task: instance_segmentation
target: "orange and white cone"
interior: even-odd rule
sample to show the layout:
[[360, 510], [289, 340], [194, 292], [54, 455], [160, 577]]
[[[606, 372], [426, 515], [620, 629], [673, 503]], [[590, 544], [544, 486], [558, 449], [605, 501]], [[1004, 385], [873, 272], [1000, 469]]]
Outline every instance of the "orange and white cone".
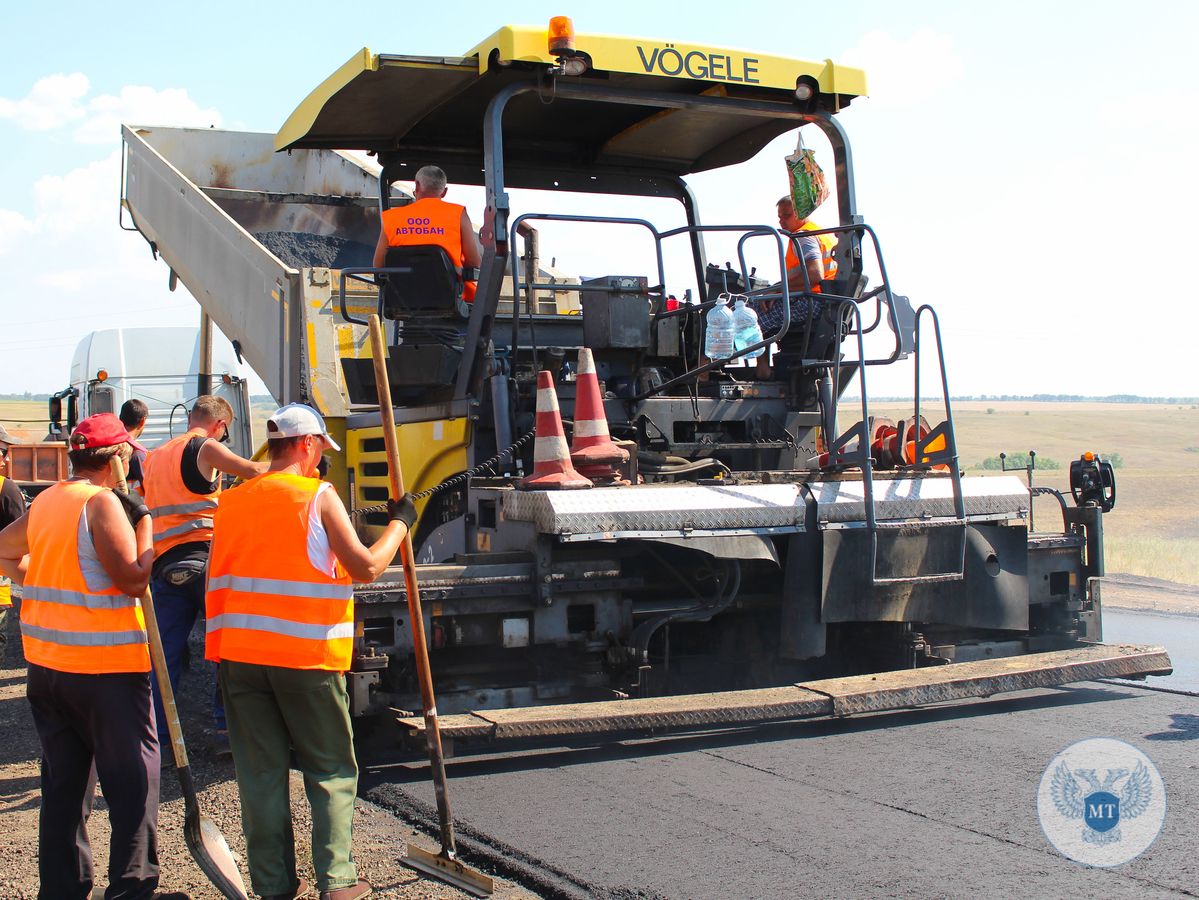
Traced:
[[551, 373], [542, 369], [538, 374], [534, 450], [534, 472], [520, 483], [520, 488], [536, 490], [580, 489], [593, 487], [591, 481], [575, 470], [571, 463], [560, 414], [558, 401]]
[[573, 439], [571, 447], [571, 461], [580, 473], [597, 482], [608, 484], [622, 483], [614, 466], [627, 463], [629, 452], [615, 444], [610, 436], [592, 350], [583, 347], [579, 352]]

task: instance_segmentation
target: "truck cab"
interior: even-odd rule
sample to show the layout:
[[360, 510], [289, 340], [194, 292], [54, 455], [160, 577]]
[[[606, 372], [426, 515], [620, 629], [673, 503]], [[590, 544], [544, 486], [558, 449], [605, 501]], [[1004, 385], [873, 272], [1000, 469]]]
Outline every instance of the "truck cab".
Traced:
[[251, 456], [255, 450], [251, 432], [250, 403], [246, 369], [228, 339], [218, 333], [214, 335], [210, 373], [201, 376], [200, 329], [188, 327], [131, 327], [94, 331], [84, 337], [77, 346], [71, 362], [69, 386], [51, 399], [49, 438], [64, 440], [77, 421], [95, 413], [118, 413], [125, 402], [136, 398], [146, 403], [150, 413], [139, 441], [151, 450], [187, 429], [187, 411], [192, 401], [202, 393], [211, 393], [228, 401], [235, 412], [230, 428], [230, 446], [238, 455]]

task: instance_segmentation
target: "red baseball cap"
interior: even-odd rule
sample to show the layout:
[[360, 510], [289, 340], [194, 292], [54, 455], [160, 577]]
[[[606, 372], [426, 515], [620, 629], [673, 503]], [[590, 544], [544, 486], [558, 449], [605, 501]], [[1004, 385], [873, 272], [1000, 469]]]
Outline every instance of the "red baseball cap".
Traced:
[[71, 434], [69, 444], [72, 449], [94, 449], [114, 446], [128, 442], [134, 449], [145, 452], [145, 448], [134, 440], [118, 417], [111, 413], [99, 413], [87, 417], [79, 422]]

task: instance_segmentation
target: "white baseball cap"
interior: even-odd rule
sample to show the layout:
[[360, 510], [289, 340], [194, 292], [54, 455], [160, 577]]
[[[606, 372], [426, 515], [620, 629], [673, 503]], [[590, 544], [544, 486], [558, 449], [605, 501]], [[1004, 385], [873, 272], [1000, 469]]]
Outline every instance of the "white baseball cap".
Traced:
[[341, 450], [340, 446], [329, 437], [323, 418], [312, 408], [304, 404], [294, 403], [280, 408], [269, 418], [267, 423], [268, 439], [296, 437], [307, 435], [316, 435], [322, 438], [326, 449]]

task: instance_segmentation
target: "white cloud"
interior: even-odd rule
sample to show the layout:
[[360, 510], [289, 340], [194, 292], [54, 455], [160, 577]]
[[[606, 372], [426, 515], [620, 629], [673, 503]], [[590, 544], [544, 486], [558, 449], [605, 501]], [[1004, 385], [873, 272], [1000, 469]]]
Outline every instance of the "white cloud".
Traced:
[[26, 96], [18, 100], [0, 97], [0, 119], [9, 119], [22, 128], [34, 131], [44, 131], [59, 128], [86, 115], [82, 102], [90, 88], [89, 80], [81, 73], [50, 75], [37, 81]]
[[146, 86], [126, 85], [115, 95], [99, 95], [88, 102], [88, 118], [74, 131], [75, 139], [81, 143], [96, 144], [108, 143], [116, 137], [121, 123], [141, 124], [150, 123], [161, 126], [190, 127], [221, 126], [221, 116], [216, 109], [201, 107], [187, 95], [186, 90], [175, 88], [160, 91]]
[[0, 209], [0, 255], [4, 254], [22, 238], [33, 230], [33, 223], [23, 216], [13, 210]]
[[153, 260], [142, 237], [116, 228], [120, 154], [114, 151], [104, 158], [60, 175], [44, 175], [33, 186], [34, 205], [30, 216], [0, 208], [0, 269], [11, 273], [0, 292], [0, 383], [5, 391], [48, 391], [66, 380], [73, 346], [88, 332], [105, 327], [144, 325], [190, 325], [198, 323], [198, 307], [186, 291], [167, 291], [167, 266]]
[[74, 125], [73, 138], [82, 144], [108, 144], [115, 140], [122, 122], [139, 123], [151, 122], [158, 125], [194, 127], [219, 126], [222, 118], [216, 109], [202, 107], [189, 97], [186, 90], [175, 88], [160, 90], [142, 85], [125, 85], [115, 94], [101, 94], [89, 97], [91, 86], [88, 78], [81, 73], [63, 74], [59, 73], [39, 79], [24, 98], [16, 99], [0, 97], [0, 120], [6, 119], [23, 129], [33, 131], [50, 131]]
[[907, 108], [921, 104], [954, 85], [963, 73], [964, 65], [951, 36], [922, 27], [903, 39], [881, 31], [868, 32], [856, 46], [846, 51], [837, 61], [865, 69], [867, 73], [867, 83], [871, 100], [890, 106]]

